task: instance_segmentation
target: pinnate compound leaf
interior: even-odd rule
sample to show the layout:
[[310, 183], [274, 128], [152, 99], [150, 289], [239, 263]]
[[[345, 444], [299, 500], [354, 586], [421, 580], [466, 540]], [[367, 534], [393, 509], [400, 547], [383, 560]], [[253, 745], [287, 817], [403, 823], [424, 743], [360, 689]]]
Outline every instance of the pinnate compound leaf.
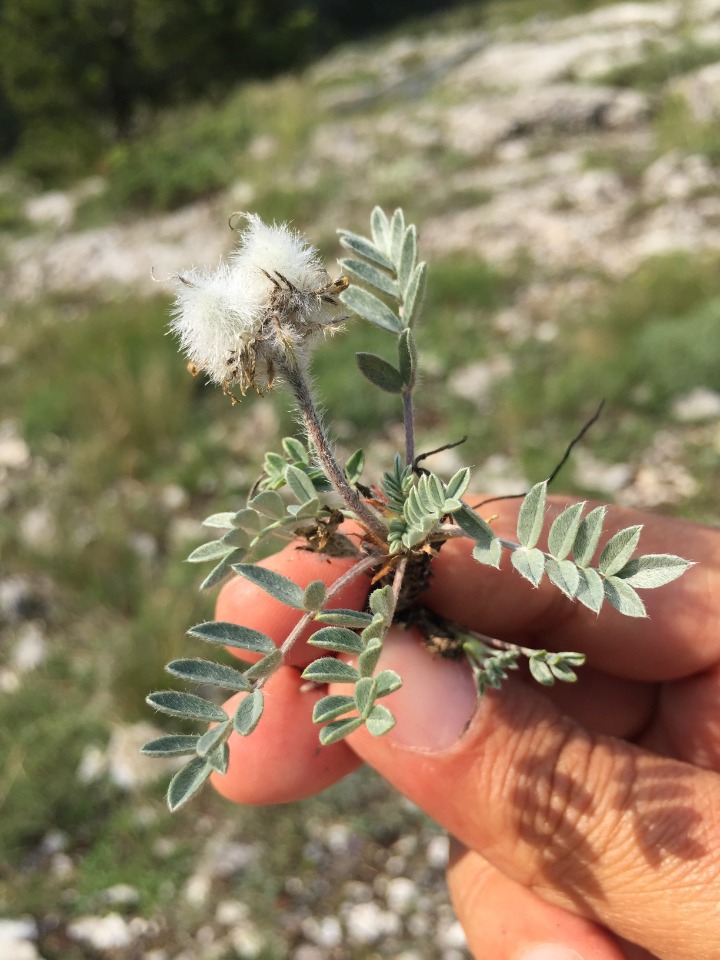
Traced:
[[317, 498], [317, 492], [312, 482], [305, 472], [291, 464], [288, 464], [285, 470], [285, 478], [288, 486], [298, 501], [302, 504]]
[[547, 480], [533, 486], [524, 499], [519, 512], [517, 526], [517, 536], [521, 545], [529, 549], [535, 547], [541, 534], [544, 522], [547, 491]]
[[545, 557], [541, 550], [534, 548], [520, 548], [515, 550], [511, 554], [511, 560], [512, 564], [519, 573], [536, 587], [540, 584], [545, 567]]
[[318, 621], [333, 625], [351, 628], [363, 628], [369, 625], [373, 619], [370, 614], [350, 609], [343, 609], [339, 608], [331, 610], [323, 610], [319, 611], [315, 618]]
[[367, 676], [362, 678], [355, 684], [354, 696], [355, 704], [359, 714], [365, 718], [368, 716], [375, 702], [376, 696], [376, 685], [375, 680], [371, 677]]
[[405, 231], [401, 248], [398, 266], [398, 283], [401, 290], [405, 291], [413, 273], [417, 260], [417, 230], [415, 225], [410, 225]]
[[573, 548], [581, 521], [581, 515], [586, 502], [580, 502], [572, 505], [556, 517], [551, 526], [548, 536], [548, 550], [556, 560], [560, 561], [565, 559]]
[[275, 599], [289, 607], [296, 609], [303, 610], [303, 589], [288, 578], [269, 569], [253, 564], [238, 564], [233, 566], [234, 571], [244, 577], [261, 588]]
[[226, 774], [228, 769], [230, 756], [228, 742], [221, 742], [212, 752], [207, 755], [207, 761], [211, 766], [214, 771], [222, 775]]
[[304, 609], [308, 611], [318, 611], [322, 606], [325, 600], [327, 592], [325, 583], [321, 580], [314, 580], [305, 589], [303, 595], [303, 601]]
[[314, 519], [317, 515], [319, 507], [319, 499], [315, 497], [301, 504], [292, 504], [288, 505], [287, 510], [289, 516], [296, 520], [309, 519]]
[[359, 449], [352, 454], [345, 463], [345, 472], [348, 480], [351, 484], [355, 484], [359, 479], [364, 468], [365, 457], [363, 449]]
[[362, 318], [385, 330], [395, 333], [399, 333], [403, 327], [399, 317], [381, 300], [363, 288], [351, 285], [339, 296], [342, 303], [356, 313]]
[[231, 720], [229, 717], [225, 722], [212, 727], [204, 734], [199, 738], [196, 749], [198, 756], [205, 757], [210, 753], [224, 740], [231, 725]]
[[415, 268], [405, 291], [402, 313], [402, 322], [405, 327], [412, 327], [422, 310], [427, 282], [427, 266], [426, 262], [419, 262]]
[[545, 563], [545, 568], [548, 576], [552, 583], [560, 589], [565, 595], [571, 599], [575, 598], [580, 582], [580, 572], [576, 565], [570, 560], [556, 560], [553, 558], [546, 558]]
[[371, 217], [371, 232], [373, 241], [376, 247], [383, 253], [387, 253], [389, 249], [389, 239], [390, 233], [389, 226], [389, 222], [382, 208], [377, 206], [372, 210]]
[[247, 736], [253, 732], [262, 716], [264, 705], [264, 696], [262, 690], [255, 690], [243, 698], [236, 709], [232, 719], [234, 730], [242, 736]]
[[374, 736], [379, 736], [383, 735], [393, 728], [396, 722], [395, 718], [388, 708], [380, 704], [376, 704], [368, 716], [365, 722], [369, 733]]
[[404, 389], [412, 389], [415, 384], [417, 365], [417, 349], [412, 331], [408, 328], [405, 328], [398, 338], [398, 351], [399, 371]]
[[603, 504], [590, 511], [580, 524], [573, 548], [573, 555], [577, 564], [582, 567], [586, 567], [591, 561], [599, 542], [607, 509]]
[[151, 740], [141, 748], [141, 753], [147, 756], [160, 758], [195, 754], [197, 745], [200, 739], [199, 735], [167, 735]]
[[553, 658], [549, 664], [550, 668], [555, 679], [567, 683], [573, 683], [577, 681], [577, 675], [570, 664], [563, 659]]
[[334, 720], [355, 709], [355, 697], [347, 695], [331, 695], [322, 698], [314, 704], [312, 719], [316, 723], [327, 723]]
[[395, 268], [391, 260], [385, 254], [382, 250], [367, 238], [345, 230], [338, 231], [341, 245], [362, 257], [373, 262], [386, 269], [394, 272]]
[[159, 711], [169, 715], [209, 722], [223, 722], [226, 718], [224, 711], [217, 705], [197, 695], [171, 690], [150, 693], [146, 698], [146, 702]]
[[281, 443], [285, 454], [289, 460], [304, 464], [309, 465], [310, 459], [308, 450], [305, 444], [296, 437], [289, 436], [282, 439]]
[[351, 630], [341, 627], [330, 626], [319, 630], [308, 639], [307, 644], [334, 651], [355, 654], [361, 653], [365, 645], [358, 635]]
[[678, 578], [693, 564], [689, 561], [685, 560], [678, 556], [662, 554], [650, 554], [631, 559], [620, 569], [616, 575], [632, 587], [644, 589], [655, 588], [662, 586]]
[[605, 598], [605, 593], [602, 579], [597, 571], [593, 568], [585, 568], [580, 570], [580, 580], [576, 594], [576, 599], [589, 609], [596, 613], [600, 611]]
[[231, 568], [233, 563], [241, 562], [247, 551], [239, 549], [235, 549], [226, 555], [212, 570], [202, 582], [199, 588], [203, 591], [207, 590], [217, 585], [225, 579], [231, 572]]
[[457, 471], [446, 485], [445, 493], [447, 498], [458, 499], [464, 495], [469, 484], [471, 472], [470, 468], [464, 467]]
[[401, 258], [403, 245], [405, 234], [405, 220], [402, 208], [397, 208], [394, 212], [390, 224], [390, 244], [392, 260], [395, 265], [399, 266]]
[[338, 261], [342, 271], [351, 277], [369, 285], [389, 296], [397, 299], [400, 295], [400, 289], [396, 281], [380, 269], [364, 261], [353, 258], [348, 258]]
[[[248, 507], [254, 510], [263, 516], [276, 520], [281, 519], [285, 514], [285, 504], [281, 496], [275, 490], [267, 490], [259, 493], [249, 501]], [[284, 471], [285, 464], [283, 460], [282, 465]]]
[[441, 513], [446, 497], [444, 484], [435, 474], [431, 473], [428, 475], [424, 475], [422, 479], [426, 480], [428, 493], [432, 504], [436, 514]]
[[608, 541], [603, 550], [599, 559], [598, 564], [601, 573], [606, 577], [614, 576], [626, 565], [636, 548], [640, 537], [642, 525], [634, 525], [618, 532]]
[[234, 515], [233, 525], [241, 528], [250, 533], [255, 534], [259, 532], [262, 526], [262, 521], [260, 516], [255, 510], [248, 508], [243, 508]]
[[167, 801], [170, 811], [174, 812], [190, 800], [203, 786], [212, 772], [212, 766], [204, 758], [195, 757], [180, 769], [170, 781], [167, 794]]
[[362, 677], [371, 677], [377, 666], [382, 650], [382, 641], [378, 638], [373, 638], [367, 641], [365, 649], [358, 658], [358, 669]]
[[370, 594], [368, 602], [372, 613], [383, 617], [385, 623], [389, 624], [392, 620], [395, 608], [395, 601], [392, 590], [392, 587], [390, 585], [376, 589]]
[[545, 686], [554, 686], [555, 678], [551, 669], [546, 661], [547, 651], [538, 651], [537, 654], [533, 654], [529, 659], [528, 663], [531, 675], [537, 682]]
[[166, 671], [175, 677], [197, 683], [207, 683], [236, 691], [246, 691], [251, 687], [243, 673], [232, 667], [204, 659], [185, 658], [172, 661], [165, 666]]
[[475, 560], [482, 564], [491, 566], [497, 569], [500, 565], [502, 550], [502, 546], [498, 538], [494, 538], [485, 543], [477, 540], [472, 551], [472, 555]]
[[358, 352], [355, 357], [358, 368], [365, 377], [376, 386], [388, 393], [398, 394], [402, 392], [403, 386], [403, 379], [401, 373], [389, 363], [374, 353]]
[[302, 674], [302, 678], [317, 683], [355, 683], [359, 680], [361, 675], [353, 666], [333, 657], [320, 658], [309, 665]]
[[610, 576], [604, 580], [604, 590], [606, 599], [613, 607], [626, 616], [643, 618], [647, 616], [645, 607], [641, 599], [632, 586], [628, 585], [626, 581], [614, 576]]
[[394, 670], [384, 670], [375, 676], [377, 698], [382, 697], [394, 692], [402, 686], [402, 679]]
[[235, 518], [236, 514], [232, 512], [215, 513], [201, 522], [203, 526], [226, 529], [232, 529], [235, 525]]
[[219, 645], [241, 649], [263, 654], [273, 653], [277, 649], [273, 641], [269, 637], [254, 629], [223, 621], [212, 621], [199, 624], [193, 627], [188, 631], [188, 635]]
[[462, 509], [458, 511], [454, 514], [454, 518], [463, 531], [471, 538], [479, 542], [485, 543], [490, 540], [497, 539], [496, 535], [488, 523], [484, 520], [473, 510], [465, 504]]
[[221, 542], [230, 547], [243, 550], [247, 550], [250, 542], [250, 537], [248, 533], [241, 528], [233, 528], [222, 536]]
[[319, 735], [320, 743], [325, 746], [338, 742], [364, 725], [365, 721], [362, 717], [356, 717], [343, 720], [337, 720], [330, 723], [323, 727]]
[[197, 563], [224, 558], [234, 549], [234, 545], [226, 543], [223, 539], [217, 539], [201, 545], [194, 549], [188, 557], [186, 562], [193, 563]]

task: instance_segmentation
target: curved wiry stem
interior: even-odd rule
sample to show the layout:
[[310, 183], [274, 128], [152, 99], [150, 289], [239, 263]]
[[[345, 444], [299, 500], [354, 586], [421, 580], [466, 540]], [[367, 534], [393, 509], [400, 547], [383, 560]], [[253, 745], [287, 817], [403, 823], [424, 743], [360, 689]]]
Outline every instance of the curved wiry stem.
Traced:
[[337, 462], [328, 437], [313, 399], [308, 381], [303, 371], [297, 364], [285, 363], [283, 373], [296, 399], [308, 437], [323, 468], [328, 479], [350, 510], [354, 512], [358, 519], [379, 542], [383, 543], [387, 542], [387, 529], [379, 517], [360, 498], [348, 481], [346, 475]]

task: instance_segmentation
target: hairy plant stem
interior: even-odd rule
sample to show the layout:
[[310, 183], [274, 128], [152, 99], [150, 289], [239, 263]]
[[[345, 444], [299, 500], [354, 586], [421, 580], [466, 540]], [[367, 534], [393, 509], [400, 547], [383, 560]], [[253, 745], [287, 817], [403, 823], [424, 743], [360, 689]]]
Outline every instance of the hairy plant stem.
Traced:
[[382, 543], [387, 542], [387, 529], [378, 516], [364, 503], [349, 483], [343, 471], [337, 462], [328, 437], [315, 404], [307, 378], [303, 370], [295, 363], [288, 361], [283, 364], [283, 373], [295, 397], [310, 441], [329, 481], [348, 507], [355, 513], [359, 521]]
[[406, 466], [413, 464], [415, 457], [414, 417], [412, 393], [411, 389], [407, 388], [402, 390], [403, 406], [403, 419], [405, 434], [405, 462]]

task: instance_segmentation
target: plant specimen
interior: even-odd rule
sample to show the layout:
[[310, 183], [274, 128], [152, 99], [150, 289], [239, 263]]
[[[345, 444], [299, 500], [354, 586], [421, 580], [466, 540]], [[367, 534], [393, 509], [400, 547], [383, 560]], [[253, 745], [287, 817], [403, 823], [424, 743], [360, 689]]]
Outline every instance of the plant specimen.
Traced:
[[[567, 597], [598, 613], [605, 602], [629, 617], [647, 615], [637, 589], [659, 587], [680, 576], [691, 564], [676, 555], [636, 555], [641, 526], [621, 529], [600, 546], [606, 507], [598, 506], [584, 514], [585, 502], [571, 504], [548, 526], [546, 550], [539, 547], [545, 528], [548, 479], [535, 484], [525, 496], [518, 514], [516, 541], [500, 538], [482, 515], [464, 499], [472, 473], [467, 466], [446, 480], [420, 465], [426, 455], [416, 455], [413, 407], [418, 362], [413, 330], [422, 312], [428, 266], [418, 259], [417, 232], [398, 208], [389, 219], [378, 206], [372, 212], [369, 238], [341, 229], [340, 242], [350, 255], [339, 261], [342, 274], [332, 281], [314, 248], [286, 225], [268, 225], [248, 214], [233, 256], [214, 271], [190, 271], [174, 278], [177, 293], [172, 325], [192, 369], [218, 384], [234, 403], [251, 388], [262, 394], [280, 382], [290, 391], [304, 429], [304, 438], [284, 438], [281, 452], [266, 453], [263, 471], [242, 509], [211, 515], [204, 524], [224, 532], [192, 552], [190, 562], [214, 562], [201, 587], [208, 590], [232, 574], [245, 577], [279, 601], [301, 612], [297, 625], [279, 647], [260, 631], [230, 622], [206, 622], [192, 628], [189, 635], [258, 658], [234, 667], [199, 658], [177, 659], [167, 665], [168, 673], [182, 680], [213, 685], [243, 694], [231, 717], [214, 702], [191, 693], [170, 690], [151, 693], [147, 702], [163, 713], [213, 724], [204, 734], [160, 736], [142, 748], [147, 755], [190, 757], [169, 783], [168, 802], [172, 810], [188, 801], [214, 772], [227, 771], [229, 733], [250, 736], [266, 710], [263, 687], [310, 624], [319, 624], [308, 643], [320, 652], [302, 675], [312, 684], [347, 684], [347, 694], [324, 696], [313, 708], [322, 745], [337, 742], [364, 725], [372, 735], [384, 735], [396, 722], [383, 700], [403, 683], [395, 671], [377, 669], [384, 639], [393, 622], [414, 623], [442, 656], [467, 657], [480, 695], [498, 686], [523, 658], [538, 683], [574, 682], [584, 654], [531, 649], [485, 637], [424, 612], [421, 599], [442, 544], [455, 537], [470, 538], [476, 562], [497, 568], [506, 551], [516, 572], [536, 587], [544, 576]], [[322, 420], [309, 375], [313, 345], [354, 314], [384, 330], [396, 340], [397, 360], [394, 364], [373, 353], [356, 353], [358, 369], [375, 387], [398, 396], [404, 427], [404, 451], [396, 453], [381, 477], [363, 478], [364, 452], [358, 451], [341, 463]], [[307, 549], [353, 557], [352, 566], [329, 587], [319, 579], [304, 587], [256, 562], [269, 545], [300, 538]], [[371, 586], [366, 609], [334, 609], [329, 602], [352, 578], [370, 577]]]

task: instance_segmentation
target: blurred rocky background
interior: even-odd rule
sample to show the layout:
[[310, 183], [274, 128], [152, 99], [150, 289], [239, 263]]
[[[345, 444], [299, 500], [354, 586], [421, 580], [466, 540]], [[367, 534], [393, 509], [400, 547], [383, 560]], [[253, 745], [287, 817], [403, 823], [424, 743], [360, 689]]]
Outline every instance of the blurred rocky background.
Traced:
[[[442, 882], [447, 843], [435, 826], [364, 770], [312, 801], [277, 809], [231, 809], [209, 793], [172, 819], [161, 799], [168, 772], [136, 751], [157, 729], [143, 696], [164, 684], [163, 663], [192, 649], [184, 630], [212, 613], [212, 598], [197, 593], [198, 570], [180, 562], [201, 541], [203, 516], [240, 505], [267, 448], [295, 427], [279, 396], [235, 407], [189, 375], [165, 332], [168, 298], [163, 278], [193, 263], [214, 264], [230, 245], [229, 212], [250, 209], [269, 219], [290, 219], [321, 246], [332, 272], [339, 225], [363, 233], [372, 204], [404, 207], [431, 265], [427, 320], [418, 335], [425, 373], [419, 403], [419, 447], [429, 449], [468, 434], [467, 443], [432, 462], [449, 475], [461, 462], [475, 465], [475, 489], [515, 493], [548, 474], [603, 397], [606, 409], [555, 485], [559, 489], [717, 524], [720, 514], [720, 0], [608, 3], [573, 0], [368, 4], [253, 2], [202, 3], [6, 0], [0, 11], [0, 628], [0, 956], [5, 960], [345, 960], [460, 960], [467, 955]], [[361, 407], [352, 381], [355, 349], [387, 349], [383, 334], [358, 322], [318, 352], [317, 371], [335, 436], [349, 452], [375, 436], [368, 476], [399, 446], [398, 413], [392, 396], [371, 394]]]

